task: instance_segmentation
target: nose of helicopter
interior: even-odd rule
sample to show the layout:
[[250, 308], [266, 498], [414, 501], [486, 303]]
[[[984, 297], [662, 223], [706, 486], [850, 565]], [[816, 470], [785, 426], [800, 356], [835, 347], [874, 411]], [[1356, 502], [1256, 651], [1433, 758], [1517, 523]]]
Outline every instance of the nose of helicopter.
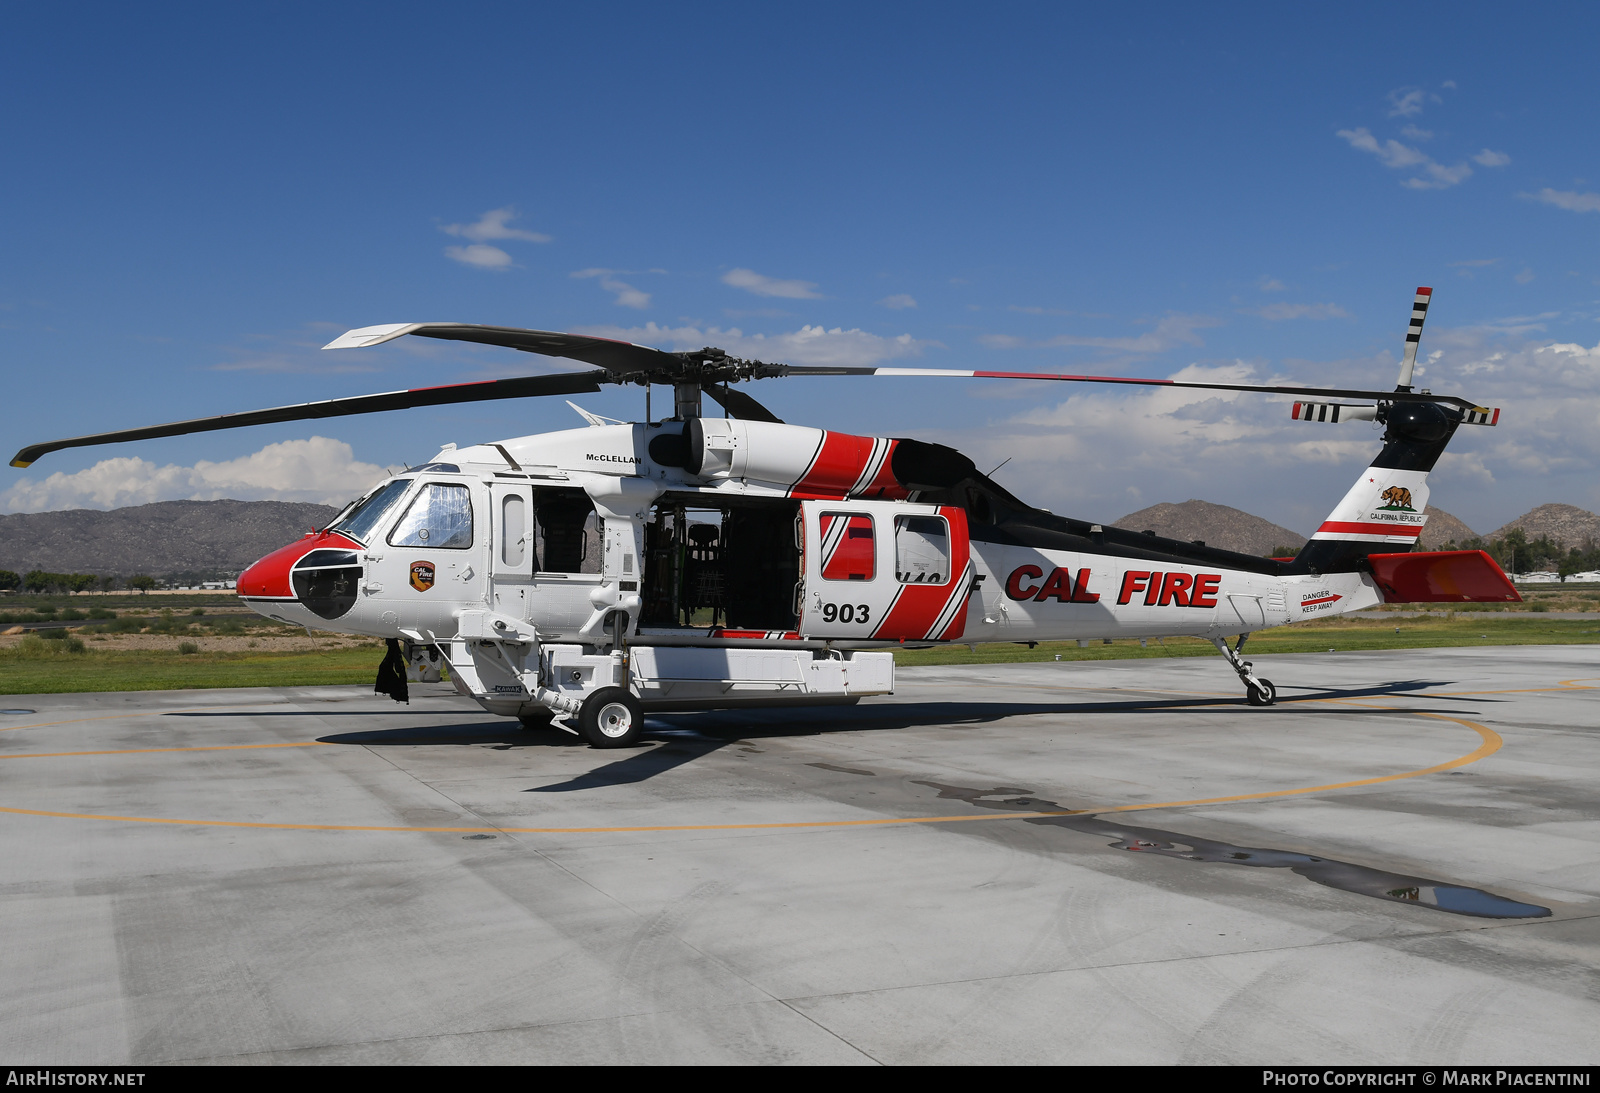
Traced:
[[243, 571], [237, 582], [238, 596], [253, 606], [300, 604], [320, 618], [331, 619], [344, 615], [354, 604], [361, 575], [360, 544], [337, 533], [312, 533], [265, 556]]

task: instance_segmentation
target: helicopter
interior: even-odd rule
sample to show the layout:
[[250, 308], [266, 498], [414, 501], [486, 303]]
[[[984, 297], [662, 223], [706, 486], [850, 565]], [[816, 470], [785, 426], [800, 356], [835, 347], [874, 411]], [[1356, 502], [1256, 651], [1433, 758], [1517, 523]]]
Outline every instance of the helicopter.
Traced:
[[[1277, 689], [1242, 656], [1248, 636], [1262, 629], [1399, 602], [1509, 602], [1521, 596], [1484, 551], [1417, 552], [1433, 467], [1460, 425], [1497, 426], [1501, 411], [1410, 384], [1432, 289], [1417, 288], [1397, 385], [1389, 391], [976, 370], [794, 365], [738, 358], [714, 347], [680, 353], [588, 335], [444, 322], [389, 324], [349, 330], [324, 349], [370, 348], [407, 336], [479, 343], [578, 361], [590, 369], [357, 396], [64, 439], [23, 448], [11, 462], [20, 468], [55, 450], [265, 424], [478, 401], [598, 392], [607, 383], [646, 386], [646, 421], [620, 422], [578, 408], [586, 427], [441, 449], [430, 461], [386, 478], [319, 529], [255, 562], [237, 579], [237, 595], [258, 613], [281, 622], [385, 639], [375, 690], [405, 702], [410, 682], [442, 679], [492, 713], [578, 733], [596, 748], [628, 747], [640, 738], [646, 713], [783, 705], [840, 705], [894, 692], [894, 649], [950, 644], [1192, 636], [1210, 640], [1241, 679], [1249, 705], [1272, 706]], [[733, 384], [805, 376], [1002, 379], [1176, 387], [1295, 396], [1292, 419], [1316, 424], [1363, 420], [1383, 425], [1383, 448], [1295, 558], [1266, 558], [1055, 515], [1018, 499], [953, 447], [913, 439], [860, 436], [785, 422]], [[672, 416], [651, 420], [649, 386], [672, 387]], [[703, 414], [705, 398], [720, 406], [722, 417]]]

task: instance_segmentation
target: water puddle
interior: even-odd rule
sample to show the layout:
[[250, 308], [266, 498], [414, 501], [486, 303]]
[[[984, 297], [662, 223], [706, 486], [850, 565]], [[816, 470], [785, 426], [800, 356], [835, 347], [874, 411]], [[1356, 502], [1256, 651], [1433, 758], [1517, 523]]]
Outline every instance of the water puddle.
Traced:
[[[1090, 814], [1075, 816], [1037, 817], [1023, 822], [1044, 826], [1061, 827], [1108, 839], [1114, 848], [1131, 852], [1203, 862], [1261, 868], [1283, 868], [1324, 886], [1392, 902], [1428, 907], [1453, 914], [1496, 919], [1550, 917], [1550, 909], [1514, 900], [1475, 888], [1389, 872], [1351, 863], [1282, 850], [1239, 846], [1165, 830], [1131, 826]], [[1030, 790], [1008, 787], [981, 789], [946, 785], [930, 781], [914, 782], [937, 790], [941, 799], [956, 799], [978, 807], [1009, 811], [1028, 809], [1057, 810], [1066, 806], [1032, 796]]]

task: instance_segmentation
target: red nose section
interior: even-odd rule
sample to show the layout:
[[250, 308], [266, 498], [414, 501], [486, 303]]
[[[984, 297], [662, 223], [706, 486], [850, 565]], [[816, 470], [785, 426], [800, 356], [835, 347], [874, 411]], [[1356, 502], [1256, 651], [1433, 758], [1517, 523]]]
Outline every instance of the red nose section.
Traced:
[[295, 563], [313, 550], [329, 548], [361, 551], [360, 544], [340, 534], [327, 532], [309, 535], [262, 558], [244, 571], [237, 582], [237, 592], [241, 597], [287, 600], [296, 599], [291, 583], [290, 572]]

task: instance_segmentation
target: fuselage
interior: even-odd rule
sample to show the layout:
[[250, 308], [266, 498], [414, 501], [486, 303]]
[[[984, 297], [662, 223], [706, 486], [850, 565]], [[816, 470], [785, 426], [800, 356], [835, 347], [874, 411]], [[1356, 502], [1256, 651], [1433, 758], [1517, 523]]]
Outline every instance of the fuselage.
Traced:
[[441, 451], [430, 463], [385, 480], [328, 526], [260, 560], [239, 578], [240, 598], [264, 615], [296, 625], [387, 638], [443, 642], [490, 619], [535, 630], [541, 640], [599, 646], [620, 626], [633, 638], [715, 645], [814, 640], [849, 649], [923, 643], [1233, 635], [1382, 602], [1370, 577], [1358, 572], [1311, 575], [1273, 561], [1057, 517], [1019, 502], [948, 448], [767, 422], [700, 418], [685, 422], [595, 426]]

